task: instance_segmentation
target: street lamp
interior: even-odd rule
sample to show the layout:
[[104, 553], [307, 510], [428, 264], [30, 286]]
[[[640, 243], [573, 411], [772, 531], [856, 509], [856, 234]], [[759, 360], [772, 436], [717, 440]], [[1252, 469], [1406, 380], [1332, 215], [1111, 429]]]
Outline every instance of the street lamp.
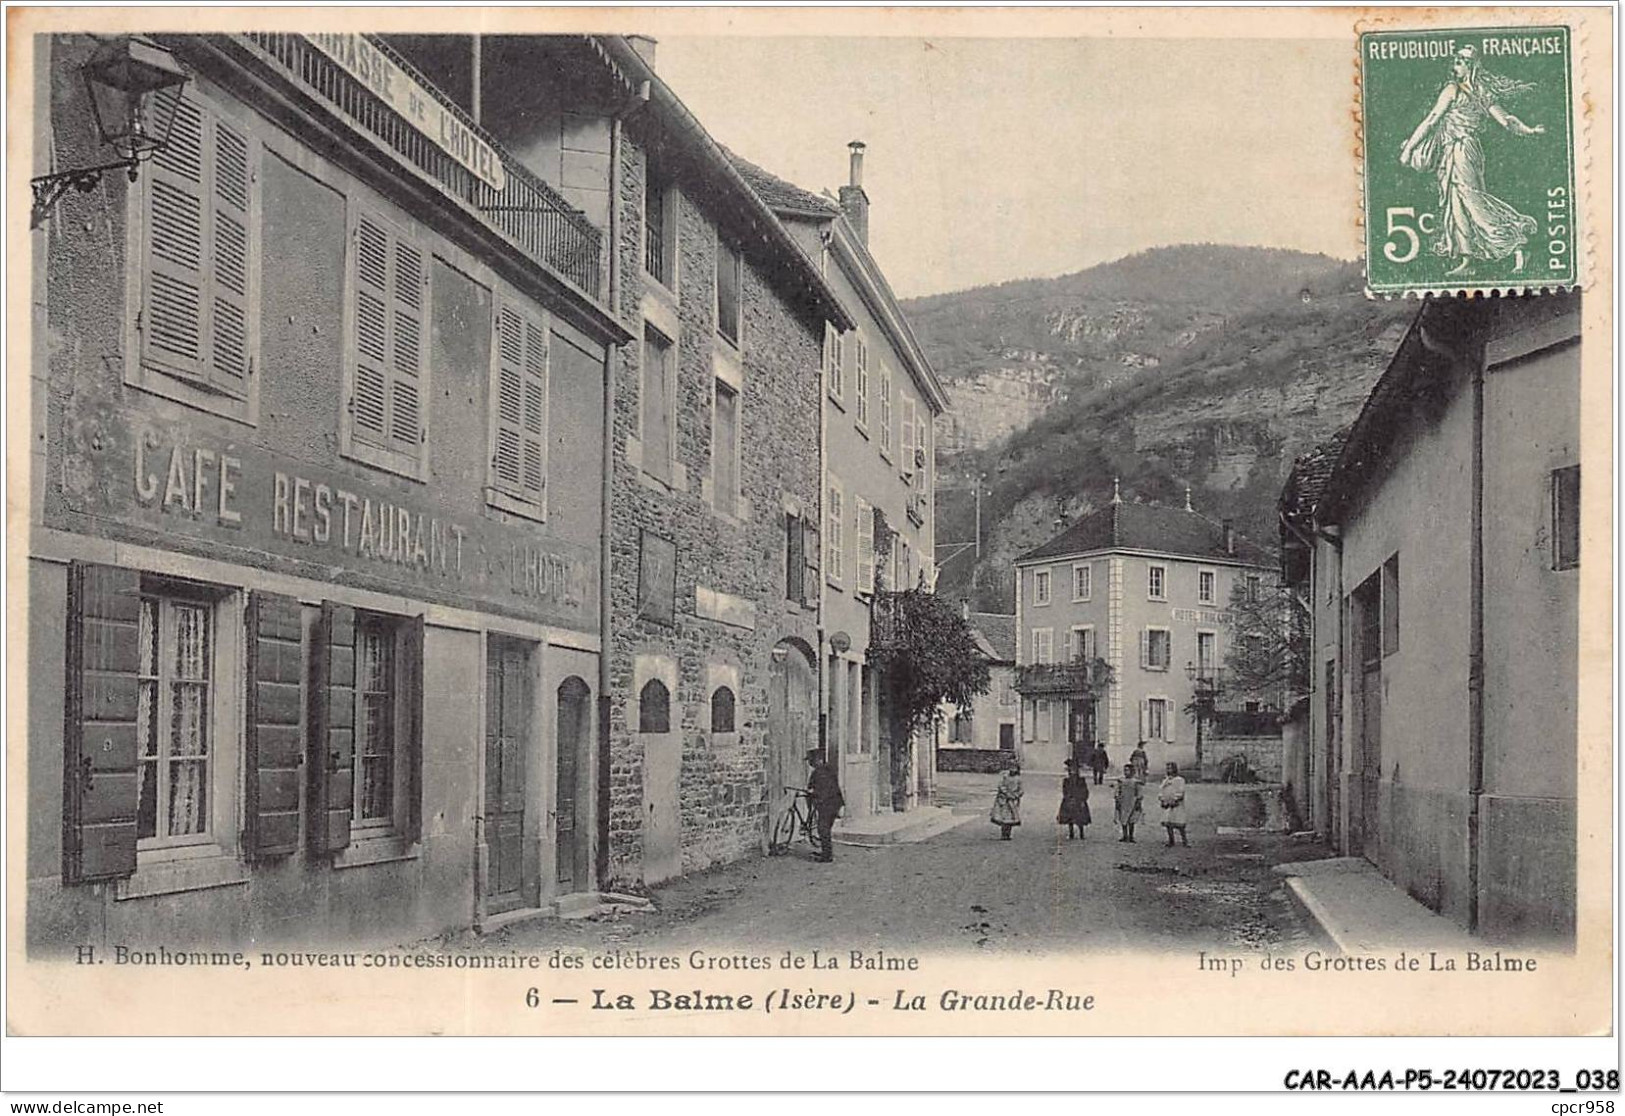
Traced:
[[126, 36], [103, 43], [83, 68], [100, 145], [111, 147], [120, 158], [110, 162], [41, 176], [31, 180], [32, 195], [31, 228], [38, 228], [70, 188], [85, 194], [99, 184], [105, 172], [124, 169], [132, 183], [136, 181], [140, 164], [168, 146], [187, 76], [168, 51], [147, 39]]

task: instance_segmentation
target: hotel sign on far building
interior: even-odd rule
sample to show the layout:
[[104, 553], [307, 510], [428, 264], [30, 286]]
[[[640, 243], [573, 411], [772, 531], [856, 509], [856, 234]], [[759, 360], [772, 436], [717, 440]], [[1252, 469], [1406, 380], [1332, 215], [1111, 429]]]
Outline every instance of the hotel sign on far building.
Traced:
[[359, 33], [308, 33], [308, 40], [429, 139], [447, 152], [452, 158], [496, 191], [506, 186], [505, 167], [494, 149], [477, 135], [475, 131], [385, 53]]

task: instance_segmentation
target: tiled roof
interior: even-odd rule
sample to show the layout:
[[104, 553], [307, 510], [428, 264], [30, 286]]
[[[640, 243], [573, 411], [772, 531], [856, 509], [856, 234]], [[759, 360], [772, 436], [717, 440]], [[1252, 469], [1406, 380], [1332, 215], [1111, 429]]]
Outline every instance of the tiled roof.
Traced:
[[1234, 538], [1234, 554], [1226, 552], [1223, 524], [1197, 512], [1153, 504], [1111, 503], [1089, 515], [1044, 544], [1022, 555], [1017, 561], [1066, 556], [1104, 550], [1135, 550], [1264, 566], [1276, 565], [1273, 553], [1237, 533]]
[[1312, 515], [1333, 474], [1350, 434], [1351, 423], [1314, 448], [1296, 458], [1282, 491], [1280, 505], [1282, 512], [1297, 519]]
[[834, 201], [806, 190], [776, 176], [723, 147], [728, 158], [738, 172], [769, 207], [777, 211], [789, 211], [837, 216], [841, 211]]
[[980, 634], [987, 643], [996, 661], [1014, 662], [1016, 643], [1014, 615], [976, 612], [971, 612], [969, 622], [972, 630]]

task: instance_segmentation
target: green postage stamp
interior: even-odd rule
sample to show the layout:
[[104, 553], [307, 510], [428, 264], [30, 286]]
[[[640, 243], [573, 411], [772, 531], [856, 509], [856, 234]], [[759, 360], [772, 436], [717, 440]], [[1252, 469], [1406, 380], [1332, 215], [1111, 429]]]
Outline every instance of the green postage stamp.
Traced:
[[1374, 295], [1437, 291], [1530, 291], [1578, 284], [1581, 243], [1577, 230], [1570, 35], [1567, 26], [1366, 32], [1360, 38], [1367, 284]]

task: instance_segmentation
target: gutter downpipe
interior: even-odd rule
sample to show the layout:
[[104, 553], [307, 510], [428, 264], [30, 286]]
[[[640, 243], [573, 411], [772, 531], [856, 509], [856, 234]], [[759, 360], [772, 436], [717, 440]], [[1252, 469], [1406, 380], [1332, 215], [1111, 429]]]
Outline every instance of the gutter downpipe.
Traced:
[[[615, 356], [619, 347], [605, 344], [603, 368], [604, 381], [601, 471], [601, 508], [599, 602], [600, 651], [598, 659], [597, 743], [596, 788], [595, 878], [600, 891], [607, 886], [609, 873], [610, 793], [611, 634], [612, 620], [610, 572], [612, 561], [611, 535], [614, 482]], [[623, 121], [648, 102], [650, 85], [645, 81], [611, 117], [610, 195], [608, 217], [608, 299], [611, 318], [620, 320], [621, 278], [620, 252]]]
[[[829, 714], [833, 683], [830, 673], [828, 635], [826, 619], [826, 578], [822, 553], [818, 562], [817, 607], [815, 617], [818, 658], [817, 668], [819, 689], [818, 746], [826, 763], [832, 762], [828, 749]], [[827, 486], [827, 401], [829, 388], [827, 360], [820, 359], [820, 388], [817, 401], [819, 439], [817, 493], [814, 506], [820, 516], [817, 520], [821, 547], [827, 514], [824, 504]], [[819, 270], [826, 275], [830, 256], [829, 239], [823, 239]], [[841, 756], [834, 757], [838, 770], [850, 745]], [[860, 737], [865, 727], [861, 712], [858, 717]], [[804, 554], [802, 576], [805, 577], [806, 560]], [[830, 323], [826, 323], [826, 331], [835, 327]], [[861, 711], [861, 676], [859, 703]]]
[[1468, 681], [1469, 715], [1468, 907], [1468, 928], [1475, 933], [1479, 930], [1481, 850], [1481, 801], [1484, 791], [1484, 416], [1485, 370], [1483, 352], [1470, 353], [1472, 385], [1472, 462], [1469, 677]]

